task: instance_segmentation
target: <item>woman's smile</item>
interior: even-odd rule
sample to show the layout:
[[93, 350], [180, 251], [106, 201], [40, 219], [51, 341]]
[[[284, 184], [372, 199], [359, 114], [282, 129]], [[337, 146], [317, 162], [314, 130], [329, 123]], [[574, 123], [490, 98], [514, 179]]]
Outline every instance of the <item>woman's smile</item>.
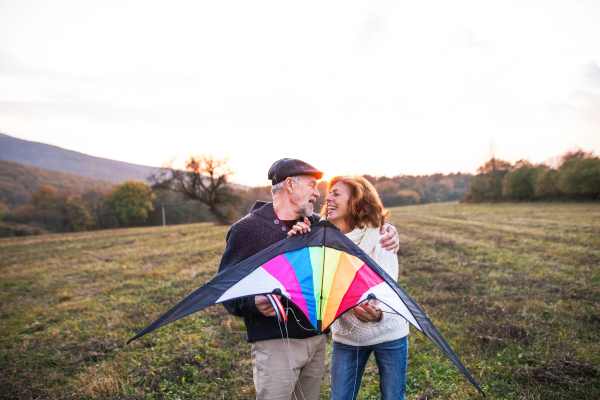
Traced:
[[346, 233], [351, 230], [345, 221], [349, 212], [349, 201], [351, 193], [351, 190], [349, 186], [342, 182], [336, 182], [331, 189], [329, 194], [326, 198], [327, 210], [327, 219], [338, 227], [342, 232]]

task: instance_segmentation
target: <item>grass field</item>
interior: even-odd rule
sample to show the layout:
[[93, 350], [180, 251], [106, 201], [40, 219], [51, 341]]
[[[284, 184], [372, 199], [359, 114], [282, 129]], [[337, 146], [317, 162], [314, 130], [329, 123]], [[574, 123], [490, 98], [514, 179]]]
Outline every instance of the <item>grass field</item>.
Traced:
[[[197, 224], [181, 226], [130, 229], [6, 239], [0, 240], [0, 398], [165, 399], [252, 399], [254, 394], [249, 347], [242, 322], [216, 306], [179, 321], [125, 347], [125, 341], [215, 274], [224, 246], [226, 227]], [[467, 205], [447, 203], [392, 209], [391, 221], [397, 225], [401, 239], [399, 282], [423, 308], [492, 399], [600, 399], [600, 204], [555, 204]], [[409, 336], [408, 399], [473, 399], [479, 396], [435, 346], [414, 329]], [[376, 364], [370, 361], [359, 398], [379, 398]], [[321, 389], [322, 399], [329, 399], [328, 372]]]

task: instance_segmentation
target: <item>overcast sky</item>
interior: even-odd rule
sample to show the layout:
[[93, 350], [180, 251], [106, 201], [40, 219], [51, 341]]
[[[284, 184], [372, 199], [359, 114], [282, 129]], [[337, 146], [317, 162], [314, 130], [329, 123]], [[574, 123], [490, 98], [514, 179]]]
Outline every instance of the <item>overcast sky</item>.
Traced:
[[321, 1], [317, 2], [247, 1], [62, 1], [0, 0], [0, 132], [19, 138], [43, 142], [97, 156], [157, 167], [175, 157], [182, 162], [190, 154], [209, 153], [230, 157], [237, 183], [267, 185], [266, 172], [273, 161], [285, 157], [303, 158], [329, 175], [350, 173], [382, 175], [472, 172], [485, 160], [490, 142], [495, 141], [500, 156], [513, 162], [524, 157], [538, 163], [577, 147], [600, 153], [600, 1], [506, 1]]

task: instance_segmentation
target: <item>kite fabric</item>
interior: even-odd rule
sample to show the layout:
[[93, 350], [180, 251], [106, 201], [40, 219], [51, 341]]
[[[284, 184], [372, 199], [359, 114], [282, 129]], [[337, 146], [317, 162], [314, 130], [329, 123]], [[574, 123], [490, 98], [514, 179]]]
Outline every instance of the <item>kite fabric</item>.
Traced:
[[286, 238], [236, 265], [225, 270], [184, 299], [131, 339], [127, 343], [179, 319], [215, 304], [237, 298], [255, 295], [267, 295], [274, 306], [279, 321], [287, 322], [287, 314], [276, 295], [285, 296], [302, 312], [317, 334], [321, 334], [343, 313], [368, 299], [378, 299], [381, 309], [399, 314], [436, 344], [442, 351], [458, 368], [481, 394], [485, 395], [480, 387], [428, 317], [412, 298], [380, 267], [365, 253], [330, 222], [321, 221], [311, 227], [311, 232]]

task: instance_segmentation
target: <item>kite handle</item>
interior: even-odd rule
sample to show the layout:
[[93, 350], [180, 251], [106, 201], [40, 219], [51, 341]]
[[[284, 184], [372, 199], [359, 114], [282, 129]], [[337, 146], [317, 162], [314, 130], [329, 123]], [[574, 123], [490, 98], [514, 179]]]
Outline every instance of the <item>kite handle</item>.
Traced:
[[[288, 320], [288, 318], [287, 313], [282, 304], [279, 298], [273, 294], [266, 294], [266, 296], [270, 301], [276, 313], [276, 316], [279, 323], [284, 322], [285, 324]], [[276, 291], [282, 292], [278, 289], [276, 289], [272, 292], [276, 294]]]

